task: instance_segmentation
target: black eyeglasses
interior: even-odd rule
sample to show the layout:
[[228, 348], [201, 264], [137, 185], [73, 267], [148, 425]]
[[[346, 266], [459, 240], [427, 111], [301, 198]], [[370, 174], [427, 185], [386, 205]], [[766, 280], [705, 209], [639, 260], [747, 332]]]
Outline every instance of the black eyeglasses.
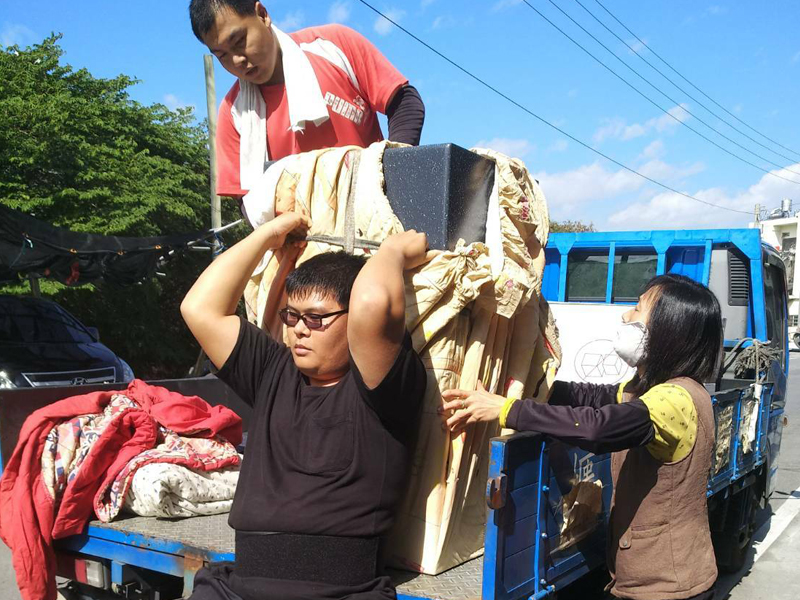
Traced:
[[294, 327], [301, 319], [308, 328], [312, 330], [316, 330], [322, 328], [323, 324], [323, 319], [329, 317], [347, 313], [347, 309], [337, 311], [324, 314], [307, 313], [301, 314], [288, 308], [285, 308], [278, 311], [278, 314], [282, 322], [289, 327]]

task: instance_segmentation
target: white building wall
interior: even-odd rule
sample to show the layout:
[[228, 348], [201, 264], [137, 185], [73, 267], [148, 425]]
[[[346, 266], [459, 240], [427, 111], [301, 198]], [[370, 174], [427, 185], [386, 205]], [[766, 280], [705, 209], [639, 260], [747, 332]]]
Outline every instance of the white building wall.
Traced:
[[[800, 220], [800, 216], [759, 221], [758, 225], [761, 230], [761, 236], [763, 241], [779, 250], [783, 251], [783, 240], [787, 238], [793, 238], [797, 240]], [[790, 323], [797, 320], [800, 315], [800, 261], [797, 256], [794, 262], [794, 271], [792, 279], [792, 287], [789, 291], [789, 303], [788, 310], [790, 317]], [[755, 227], [755, 223], [751, 223], [750, 228]], [[798, 249], [797, 242], [795, 240], [795, 248]]]

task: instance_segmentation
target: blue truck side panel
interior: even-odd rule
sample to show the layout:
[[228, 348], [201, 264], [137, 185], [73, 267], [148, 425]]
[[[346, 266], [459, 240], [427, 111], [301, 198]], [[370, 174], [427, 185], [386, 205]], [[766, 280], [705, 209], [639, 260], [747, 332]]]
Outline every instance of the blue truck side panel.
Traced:
[[560, 254], [557, 249], [549, 246], [545, 248], [545, 267], [543, 275], [542, 290], [542, 295], [546, 298], [557, 298], [559, 290], [561, 263], [560, 265]]
[[[610, 455], [597, 455], [547, 439], [537, 434], [520, 433], [492, 440], [489, 481], [503, 480], [505, 491], [505, 505], [491, 509], [488, 516], [483, 581], [483, 599], [516, 600], [520, 598], [541, 598], [569, 584], [603, 562], [605, 554], [604, 524], [607, 520], [611, 497]], [[563, 499], [580, 482], [601, 482], [602, 510], [600, 515], [583, 529], [581, 536], [568, 540], [561, 534], [564, 526]]]

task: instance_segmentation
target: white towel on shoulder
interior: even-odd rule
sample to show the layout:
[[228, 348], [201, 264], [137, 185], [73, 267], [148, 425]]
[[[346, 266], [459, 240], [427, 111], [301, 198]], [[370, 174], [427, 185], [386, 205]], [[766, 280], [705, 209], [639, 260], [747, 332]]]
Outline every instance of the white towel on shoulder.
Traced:
[[[272, 29], [281, 49], [283, 71], [288, 102], [290, 129], [294, 132], [303, 132], [308, 122], [318, 125], [329, 119], [328, 111], [315, 73], [309, 59], [301, 48], [291, 37], [272, 25]], [[267, 140], [267, 108], [258, 85], [239, 79], [240, 91], [231, 109], [234, 125], [240, 135], [240, 184], [243, 189], [251, 189], [265, 171], [265, 162], [269, 160]]]
[[[267, 108], [259, 86], [239, 79], [240, 92], [231, 108], [233, 123], [239, 135], [240, 187], [248, 191], [243, 198], [245, 214], [254, 228], [275, 217], [274, 205], [270, 199], [280, 173], [266, 173], [266, 164], [270, 159], [267, 138]], [[307, 52], [320, 57], [341, 69], [355, 89], [361, 94], [361, 88], [352, 65], [344, 52], [331, 41], [320, 37], [310, 42], [298, 44], [287, 34], [272, 25], [272, 29], [281, 48], [283, 71], [289, 111], [290, 131], [303, 132], [308, 123], [318, 126], [329, 119], [328, 107]]]

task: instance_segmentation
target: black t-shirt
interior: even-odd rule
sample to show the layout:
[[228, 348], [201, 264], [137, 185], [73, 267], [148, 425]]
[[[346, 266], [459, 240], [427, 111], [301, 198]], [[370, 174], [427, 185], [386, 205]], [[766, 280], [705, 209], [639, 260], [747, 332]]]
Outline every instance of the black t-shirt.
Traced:
[[381, 384], [371, 391], [366, 387], [351, 357], [349, 371], [335, 386], [312, 387], [295, 366], [290, 350], [242, 318], [238, 340], [232, 353], [218, 374], [242, 399], [254, 406], [244, 459], [229, 521], [236, 530], [367, 537], [385, 533], [391, 524], [393, 511], [404, 488], [414, 427], [426, 385], [426, 371], [407, 334], [395, 363]]

